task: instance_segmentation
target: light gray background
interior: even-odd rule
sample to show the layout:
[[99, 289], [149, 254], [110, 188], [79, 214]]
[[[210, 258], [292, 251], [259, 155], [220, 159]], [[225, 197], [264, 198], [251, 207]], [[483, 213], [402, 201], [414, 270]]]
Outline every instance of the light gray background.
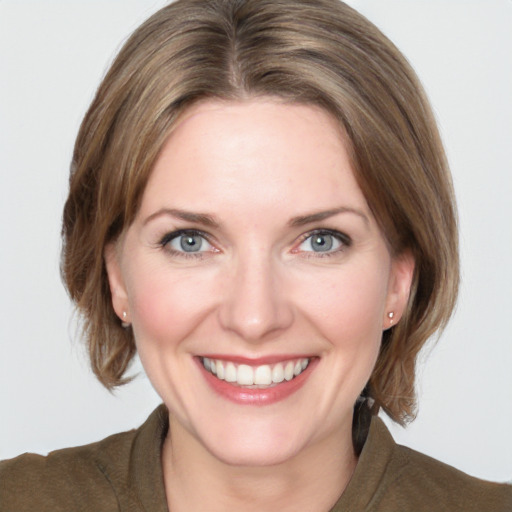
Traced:
[[[112, 396], [94, 380], [77, 337], [70, 305], [59, 279], [60, 218], [67, 187], [68, 166], [78, 125], [109, 62], [126, 36], [146, 17], [166, 2], [154, 0], [0, 0], [0, 459], [26, 451], [45, 453], [59, 447], [88, 443], [115, 432], [138, 426], [160, 401], [143, 376]], [[392, 428], [396, 439], [477, 476], [498, 480], [512, 480], [512, 100], [512, 0], [351, 0], [351, 4], [382, 28], [408, 57], [422, 79], [434, 105], [452, 167], [460, 211], [463, 282], [457, 314], [433, 351], [423, 355], [419, 376], [420, 413], [409, 429]]]

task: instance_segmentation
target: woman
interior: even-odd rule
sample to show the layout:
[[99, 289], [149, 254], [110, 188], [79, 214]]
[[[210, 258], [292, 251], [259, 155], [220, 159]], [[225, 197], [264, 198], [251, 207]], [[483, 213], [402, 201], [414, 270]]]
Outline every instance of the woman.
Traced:
[[[340, 2], [180, 1], [159, 12], [135, 32], [109, 70], [82, 125], [75, 148], [69, 194], [64, 213], [63, 273], [70, 293], [82, 314], [94, 372], [108, 388], [121, 384], [135, 349], [164, 403], [140, 430], [112, 437], [97, 445], [55, 453], [46, 460], [29, 455], [3, 464], [5, 509], [225, 510], [234, 507], [250, 510], [354, 510], [507, 509], [512, 502], [511, 488], [477, 481], [423, 456], [395, 446], [375, 414], [381, 409], [400, 424], [414, 416], [414, 371], [416, 355], [428, 337], [446, 324], [455, 301], [458, 281], [457, 234], [450, 180], [435, 124], [415, 76], [398, 51], [366, 20]], [[67, 489], [60, 484], [64, 475], [72, 482]]]

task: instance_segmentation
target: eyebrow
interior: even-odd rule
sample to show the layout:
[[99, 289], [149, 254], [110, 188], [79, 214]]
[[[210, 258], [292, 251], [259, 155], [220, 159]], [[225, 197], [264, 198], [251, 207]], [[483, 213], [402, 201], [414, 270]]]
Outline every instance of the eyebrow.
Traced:
[[[214, 219], [213, 215], [202, 213], [197, 213], [178, 209], [162, 208], [145, 219], [144, 225], [147, 225], [150, 221], [161, 216], [168, 215], [188, 222], [200, 224], [212, 228], [220, 228], [220, 223]], [[287, 223], [292, 227], [300, 227], [311, 223], [318, 222], [342, 213], [352, 213], [362, 218], [365, 224], [369, 225], [369, 219], [363, 212], [357, 209], [349, 207], [341, 207], [337, 208], [315, 212], [308, 214], [294, 217]]]
[[162, 208], [145, 219], [144, 224], [145, 225], [151, 221], [156, 218], [164, 215], [168, 215], [188, 222], [200, 224], [212, 228], [219, 228], [220, 224], [214, 219], [214, 217], [208, 214], [191, 212], [184, 210], [176, 209]]
[[362, 218], [367, 226], [370, 224], [368, 217], [361, 211], [357, 209], [350, 207], [340, 207], [338, 208], [315, 212], [306, 215], [294, 217], [289, 222], [290, 227], [298, 227], [306, 225], [311, 223], [318, 222], [339, 214], [344, 213], [351, 213], [356, 215]]

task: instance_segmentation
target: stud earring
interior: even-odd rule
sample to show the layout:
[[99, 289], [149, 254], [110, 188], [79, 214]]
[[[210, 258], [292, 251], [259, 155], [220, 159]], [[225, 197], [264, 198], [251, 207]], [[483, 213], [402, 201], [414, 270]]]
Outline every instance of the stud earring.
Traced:
[[389, 312], [387, 316], [388, 316], [390, 324], [391, 325], [393, 324], [394, 320], [393, 321], [394, 317], [394, 312]]
[[123, 311], [122, 315], [123, 319], [121, 323], [122, 327], [124, 328], [128, 328], [130, 325], [130, 323], [126, 321], [127, 317], [127, 312], [125, 311]]

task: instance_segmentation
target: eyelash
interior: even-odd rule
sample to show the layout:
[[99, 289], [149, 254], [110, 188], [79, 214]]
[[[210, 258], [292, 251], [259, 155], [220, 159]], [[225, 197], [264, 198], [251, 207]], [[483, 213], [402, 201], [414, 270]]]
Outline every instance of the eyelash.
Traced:
[[[352, 245], [352, 239], [347, 235], [338, 231], [329, 229], [316, 229], [301, 235], [298, 243], [292, 251], [294, 253], [302, 252], [304, 257], [322, 258], [335, 256], [347, 249]], [[204, 239], [207, 243], [211, 245], [210, 236], [206, 233], [202, 231], [194, 229], [181, 229], [164, 234], [158, 243], [158, 246], [167, 251], [172, 255], [184, 258], [189, 258], [200, 259], [205, 257], [208, 252], [218, 252], [216, 251], [204, 251], [192, 252], [180, 251], [173, 249], [169, 244], [181, 236], [197, 237], [198, 236]], [[301, 251], [297, 248], [310, 238], [315, 236], [331, 236], [341, 244], [339, 248], [329, 252]]]
[[[315, 229], [304, 234], [300, 237], [299, 242], [296, 247], [301, 245], [310, 238], [317, 236], [331, 236], [340, 243], [340, 247], [332, 251], [326, 252], [304, 251], [302, 256], [309, 258], [323, 258], [335, 256], [344, 251], [352, 245], [352, 239], [347, 235], [338, 231], [324, 228], [322, 229]], [[295, 248], [293, 252], [299, 252]]]
[[159, 246], [167, 251], [172, 255], [184, 258], [202, 259], [208, 252], [217, 252], [215, 251], [208, 251], [192, 252], [180, 251], [173, 249], [170, 245], [171, 242], [181, 236], [185, 236], [194, 237], [198, 236], [202, 238], [211, 245], [210, 238], [208, 234], [202, 231], [194, 229], [182, 229], [174, 231], [165, 234], [158, 243]]

